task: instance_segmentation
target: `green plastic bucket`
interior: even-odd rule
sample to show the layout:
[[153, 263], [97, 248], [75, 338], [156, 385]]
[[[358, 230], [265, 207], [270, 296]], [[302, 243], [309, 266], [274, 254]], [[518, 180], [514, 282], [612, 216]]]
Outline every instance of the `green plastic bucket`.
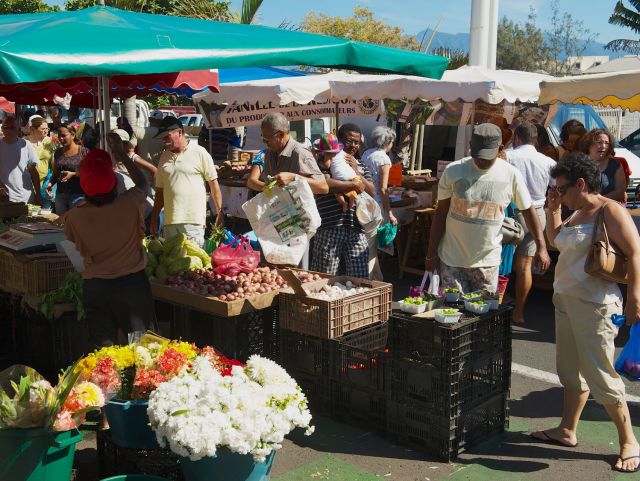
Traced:
[[181, 467], [187, 481], [269, 481], [270, 477], [270, 473], [275, 455], [275, 449], [269, 454], [264, 462], [256, 462], [250, 454], [243, 455], [232, 452], [225, 448], [217, 449], [217, 453], [215, 457], [205, 457], [198, 461], [192, 461], [188, 458], [184, 457], [181, 458]]
[[128, 475], [120, 475], [107, 478], [100, 480], [103, 481], [169, 481], [169, 479], [151, 475], [139, 474], [130, 474]]
[[75, 444], [83, 439], [83, 435], [76, 429], [63, 432], [54, 432], [43, 429], [5, 429], [0, 431], [0, 481], [57, 481], [70, 479], [75, 451]]

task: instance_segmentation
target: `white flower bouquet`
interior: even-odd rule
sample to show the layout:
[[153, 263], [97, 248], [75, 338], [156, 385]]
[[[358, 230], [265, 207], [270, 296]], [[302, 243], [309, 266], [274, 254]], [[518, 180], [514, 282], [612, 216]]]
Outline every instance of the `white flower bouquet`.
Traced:
[[313, 432], [306, 398], [294, 379], [290, 377], [284, 369], [274, 362], [256, 355], [250, 357], [246, 365], [234, 365], [230, 371], [221, 372], [208, 356], [202, 355], [194, 359], [190, 369], [183, 371], [170, 380], [159, 385], [149, 398], [148, 416], [161, 448], [168, 444], [172, 451], [193, 461], [215, 456], [218, 448], [225, 447], [238, 454], [251, 454], [256, 461], [263, 462], [273, 449], [280, 449], [284, 436], [297, 427], [305, 428], [307, 436]]

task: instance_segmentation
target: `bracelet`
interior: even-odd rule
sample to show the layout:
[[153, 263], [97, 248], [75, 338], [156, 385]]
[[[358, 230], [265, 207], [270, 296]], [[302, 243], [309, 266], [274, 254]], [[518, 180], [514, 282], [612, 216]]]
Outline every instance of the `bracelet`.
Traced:
[[561, 212], [561, 208], [559, 206], [558, 208], [553, 210], [549, 209], [547, 209], [547, 213], [548, 212], [553, 215], [558, 214], [556, 213]]

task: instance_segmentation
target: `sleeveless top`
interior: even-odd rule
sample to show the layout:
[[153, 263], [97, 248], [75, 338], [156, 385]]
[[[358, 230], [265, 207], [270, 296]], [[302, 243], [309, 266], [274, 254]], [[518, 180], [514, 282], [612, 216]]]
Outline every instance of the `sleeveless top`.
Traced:
[[617, 160], [613, 159], [609, 159], [607, 166], [605, 170], [601, 172], [601, 195], [606, 195], [612, 192], [616, 188], [615, 181], [615, 177], [617, 170], [622, 167]]
[[594, 227], [594, 223], [569, 226], [564, 223], [554, 241], [560, 253], [555, 270], [554, 286], [554, 293], [575, 297], [588, 302], [604, 305], [616, 302], [621, 302], [622, 298], [620, 290], [617, 284], [599, 278], [585, 273], [584, 268], [587, 255], [591, 246]]

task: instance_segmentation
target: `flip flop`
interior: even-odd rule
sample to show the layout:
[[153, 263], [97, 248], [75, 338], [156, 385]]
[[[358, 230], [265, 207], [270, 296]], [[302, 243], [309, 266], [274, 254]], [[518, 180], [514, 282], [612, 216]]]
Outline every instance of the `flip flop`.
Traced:
[[[563, 447], [574, 448], [578, 446], [578, 443], [573, 445], [565, 443], [548, 435], [548, 433], [544, 430], [538, 432], [542, 433], [546, 438], [540, 438], [533, 436], [533, 433], [530, 434], [530, 437], [538, 441], [545, 442], [543, 443], [558, 445]], [[628, 471], [623, 471], [626, 472]]]
[[[634, 473], [639, 471], [640, 469], [640, 463], [635, 469], [631, 470], [626, 470], [614, 467], [616, 466], [614, 464], [611, 469], [622, 473]], [[631, 456], [624, 458], [619, 457], [619, 458], [622, 462], [635, 458], [639, 458], [640, 460], [640, 455], [634, 455], [636, 456]]]

